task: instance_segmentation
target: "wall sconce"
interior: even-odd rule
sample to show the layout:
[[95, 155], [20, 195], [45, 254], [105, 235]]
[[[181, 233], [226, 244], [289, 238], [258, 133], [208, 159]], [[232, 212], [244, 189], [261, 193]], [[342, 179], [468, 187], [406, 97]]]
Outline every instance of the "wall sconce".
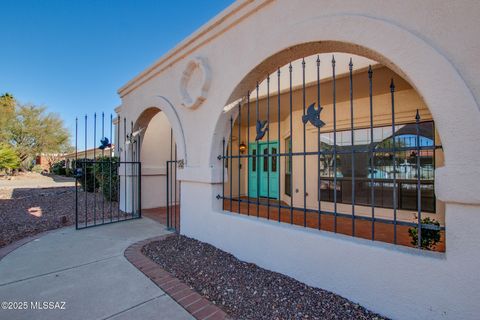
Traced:
[[242, 142], [239, 146], [239, 149], [242, 154], [245, 153], [246, 149], [247, 151], [247, 145], [246, 147], [245, 143]]

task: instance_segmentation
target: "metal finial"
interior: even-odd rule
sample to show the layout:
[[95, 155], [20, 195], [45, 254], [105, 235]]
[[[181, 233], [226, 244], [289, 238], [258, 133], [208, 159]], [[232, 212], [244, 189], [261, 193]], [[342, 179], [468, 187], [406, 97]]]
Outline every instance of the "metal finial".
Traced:
[[317, 60], [316, 60], [318, 67], [320, 64], [320, 59], [318, 54], [317, 56]]
[[369, 65], [368, 71], [368, 75], [369, 79], [371, 79], [373, 75], [373, 71], [371, 65]]
[[350, 57], [349, 66], [349, 70], [352, 71], [353, 67], [352, 57], [351, 59]]
[[259, 87], [259, 82], [257, 80], [256, 85], [257, 91]]
[[393, 78], [391, 80], [390, 88], [391, 92], [394, 92], [395, 90], [395, 86]]
[[302, 58], [302, 63], [303, 69], [305, 66], [305, 60], [306, 59]]
[[289, 66], [289, 71], [291, 74], [292, 70], [292, 65], [290, 61]]
[[279, 77], [280, 75], [281, 71], [280, 73], [280, 68], [278, 68], [277, 73]]
[[335, 65], [336, 61], [335, 60], [334, 55], [332, 55], [332, 65]]
[[268, 73], [267, 78], [267, 82], [270, 82], [270, 75]]
[[416, 110], [416, 114], [415, 118], [418, 123], [420, 120], [419, 110], [418, 109]]

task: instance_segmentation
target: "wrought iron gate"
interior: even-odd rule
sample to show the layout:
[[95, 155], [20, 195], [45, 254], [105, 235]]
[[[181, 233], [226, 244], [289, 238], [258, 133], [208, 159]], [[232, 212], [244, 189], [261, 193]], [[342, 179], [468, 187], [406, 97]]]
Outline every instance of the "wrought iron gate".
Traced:
[[[78, 151], [78, 118], [76, 119], [75, 150], [75, 160], [67, 165], [73, 172], [75, 178], [76, 224], [76, 229], [81, 229], [118, 222], [141, 218], [141, 163], [138, 159], [139, 154], [140, 136], [135, 137], [132, 122], [129, 135], [126, 129], [126, 118], [123, 122], [123, 136], [125, 143], [124, 151], [112, 144], [113, 138], [113, 116], [110, 114], [109, 137], [105, 135], [105, 117], [102, 112], [101, 123], [97, 124], [97, 115], [94, 113], [92, 128], [88, 126], [88, 115], [84, 120], [84, 151]], [[119, 116], [116, 120], [117, 125], [116, 142], [120, 141], [120, 130], [121, 124]], [[89, 132], [93, 134], [93, 148], [88, 148], [88, 138]], [[101, 139], [97, 148], [97, 127], [101, 127]], [[133, 161], [127, 161], [128, 155]]]
[[178, 183], [177, 176], [178, 160], [170, 160], [166, 162], [166, 214], [167, 228], [178, 232], [180, 228], [180, 184]]

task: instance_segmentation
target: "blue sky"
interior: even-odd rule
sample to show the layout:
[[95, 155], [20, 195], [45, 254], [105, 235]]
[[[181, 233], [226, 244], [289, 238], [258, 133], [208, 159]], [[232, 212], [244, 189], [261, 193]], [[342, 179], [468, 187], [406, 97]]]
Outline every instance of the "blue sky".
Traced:
[[226, 0], [203, 1], [105, 0], [28, 0], [1, 0], [0, 7], [2, 12], [0, 20], [0, 38], [2, 43], [0, 53], [0, 94], [7, 92], [11, 93], [22, 103], [31, 103], [47, 106], [49, 111], [58, 113], [64, 120], [70, 130], [74, 131], [75, 117], [104, 111], [108, 115], [121, 103], [116, 91], [120, 87], [233, 2]]

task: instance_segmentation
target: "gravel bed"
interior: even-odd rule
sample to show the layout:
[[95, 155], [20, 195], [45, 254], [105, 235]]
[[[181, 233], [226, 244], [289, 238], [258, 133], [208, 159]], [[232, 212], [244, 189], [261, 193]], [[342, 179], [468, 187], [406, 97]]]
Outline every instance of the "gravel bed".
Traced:
[[[75, 187], [55, 187], [51, 188], [0, 188], [0, 248], [22, 238], [40, 233], [45, 231], [75, 224]], [[85, 193], [79, 187], [78, 192], [79, 201], [80, 223], [85, 221], [84, 211], [86, 205], [88, 209], [87, 221], [93, 222], [94, 193], [88, 193], [86, 204], [85, 201]], [[97, 223], [100, 222], [102, 209], [102, 195], [97, 192]], [[109, 206], [109, 202], [105, 202], [105, 213], [104, 218], [107, 220], [111, 218], [108, 212]], [[117, 204], [113, 202], [111, 207], [116, 208]], [[125, 216], [120, 212], [120, 219]], [[115, 210], [114, 218], [118, 217]]]
[[184, 236], [175, 235], [162, 240], [149, 243], [141, 250], [150, 258], [176, 277], [186, 283], [209, 300], [223, 309], [231, 317], [235, 319], [386, 319], [342, 297], [327, 291], [309, 286], [285, 275], [263, 269], [251, 263], [242, 262], [233, 256], [210, 245]]

